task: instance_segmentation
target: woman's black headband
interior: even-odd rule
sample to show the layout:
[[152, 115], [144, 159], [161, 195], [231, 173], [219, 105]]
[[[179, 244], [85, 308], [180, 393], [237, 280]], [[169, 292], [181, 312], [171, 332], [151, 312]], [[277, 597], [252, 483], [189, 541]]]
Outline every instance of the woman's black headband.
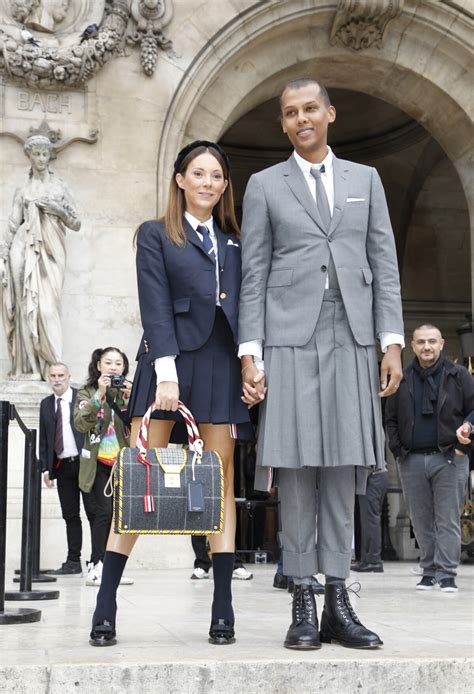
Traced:
[[228, 156], [218, 143], [202, 140], [196, 140], [187, 145], [182, 149], [180, 150], [174, 163], [174, 174], [178, 173], [184, 160], [190, 152], [199, 147], [211, 148], [217, 151], [223, 159], [226, 165], [228, 172], [230, 172], [230, 162]]

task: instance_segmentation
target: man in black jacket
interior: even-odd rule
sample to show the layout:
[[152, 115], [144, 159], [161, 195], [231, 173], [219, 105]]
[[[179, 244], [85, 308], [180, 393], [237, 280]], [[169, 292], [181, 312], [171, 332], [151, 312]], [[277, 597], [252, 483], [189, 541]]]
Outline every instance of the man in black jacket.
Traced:
[[397, 393], [387, 400], [386, 423], [390, 448], [398, 461], [398, 468], [405, 499], [421, 554], [420, 563], [424, 575], [415, 588], [419, 590], [431, 590], [438, 584], [443, 592], [458, 592], [455, 578], [461, 550], [460, 517], [464, 502], [469, 471], [469, 458], [470, 444], [457, 443], [456, 432], [474, 406], [474, 380], [463, 366], [456, 365], [442, 356], [444, 341], [438, 327], [424, 324], [415, 330], [411, 344], [415, 357], [411, 365], [404, 370], [404, 377]]
[[[66, 364], [58, 363], [49, 366], [48, 379], [54, 393], [43, 399], [40, 405], [40, 461], [42, 468], [44, 482], [48, 488], [54, 487], [54, 481], [56, 477], [59, 498], [63, 517], [66, 523], [68, 551], [67, 559], [60, 568], [50, 573], [57, 575], [83, 575], [80, 561], [82, 544], [82, 525], [80, 515], [80, 491], [78, 482], [79, 470], [79, 454], [83, 445], [83, 435], [75, 429], [72, 416], [77, 390], [70, 386], [70, 374]], [[90, 524], [93, 519], [93, 502], [89, 494], [82, 493], [84, 507]]]

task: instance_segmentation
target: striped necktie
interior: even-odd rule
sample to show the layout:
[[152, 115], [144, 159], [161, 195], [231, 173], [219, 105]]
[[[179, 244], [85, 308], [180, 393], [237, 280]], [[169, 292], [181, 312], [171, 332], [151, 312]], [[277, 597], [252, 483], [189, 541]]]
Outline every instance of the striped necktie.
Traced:
[[331, 223], [331, 214], [328, 200], [324, 185], [321, 176], [321, 174], [325, 172], [325, 168], [323, 164], [319, 169], [315, 167], [311, 167], [311, 174], [316, 182], [316, 202], [320, 216], [326, 231], [328, 231]]
[[203, 238], [202, 243], [204, 248], [206, 252], [215, 264], [216, 260], [216, 256], [212, 242], [210, 237], [210, 233], [208, 228], [204, 225], [197, 225], [196, 231], [201, 234]]
[[55, 429], [55, 452], [58, 457], [62, 455], [64, 450], [63, 433], [62, 406], [61, 408], [62, 399], [58, 397], [57, 402], [56, 414]]

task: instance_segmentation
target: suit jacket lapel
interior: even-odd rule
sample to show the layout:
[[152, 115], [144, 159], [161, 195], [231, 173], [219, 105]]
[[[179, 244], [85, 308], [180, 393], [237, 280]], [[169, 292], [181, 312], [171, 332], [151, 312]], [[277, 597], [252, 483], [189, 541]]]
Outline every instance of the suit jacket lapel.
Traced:
[[54, 442], [56, 423], [55, 400], [54, 393], [47, 397], [46, 410], [46, 429], [48, 442], [54, 449]]
[[209, 256], [205, 250], [197, 234], [185, 217], [184, 222], [185, 230], [189, 241], [198, 248], [199, 248], [208, 260], [210, 262], [215, 262]]
[[55, 426], [55, 418], [56, 414], [55, 409], [55, 398], [54, 394], [51, 394], [48, 399], [48, 401], [47, 405], [50, 412], [49, 412], [51, 420], [52, 422], [53, 420], [53, 426]]
[[348, 170], [338, 158], [334, 156], [333, 161], [334, 189], [334, 208], [328, 235], [331, 235], [337, 227], [342, 217], [343, 212], [347, 202], [348, 184]]
[[301, 170], [293, 156], [291, 156], [286, 163], [287, 165], [283, 175], [287, 184], [290, 188], [292, 192], [317, 225], [322, 232], [326, 234], [325, 229], [315, 202], [312, 196], [307, 183]]

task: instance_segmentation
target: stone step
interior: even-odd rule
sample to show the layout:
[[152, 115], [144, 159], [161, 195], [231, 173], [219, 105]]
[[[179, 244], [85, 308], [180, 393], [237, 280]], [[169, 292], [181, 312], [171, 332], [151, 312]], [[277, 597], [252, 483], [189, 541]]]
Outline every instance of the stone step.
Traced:
[[[6, 602], [6, 608], [36, 607], [42, 610], [42, 621], [33, 624], [0, 626], [0, 692], [23, 694], [196, 694], [395, 694], [466, 694], [472, 691], [472, 607], [474, 566], [460, 566], [458, 579], [459, 593], [446, 594], [437, 589], [427, 592], [414, 590], [419, 577], [410, 573], [412, 563], [387, 562], [383, 574], [352, 575], [348, 582], [361, 581], [360, 599], [353, 595], [352, 602], [362, 622], [382, 636], [384, 648], [372, 651], [347, 649], [335, 644], [324, 644], [320, 651], [300, 652], [283, 648], [283, 640], [290, 622], [291, 595], [272, 587], [275, 565], [247, 565], [255, 574], [251, 581], [232, 581], [237, 643], [223, 648], [207, 642], [214, 580], [190, 580], [191, 569], [137, 570], [132, 563], [125, 573], [135, 579], [134, 585], [119, 587], [116, 647], [92, 648], [87, 641], [98, 588], [86, 587], [84, 577], [61, 577], [53, 587], [61, 592], [58, 600], [40, 602]], [[323, 598], [317, 597], [318, 614], [322, 612]]]

